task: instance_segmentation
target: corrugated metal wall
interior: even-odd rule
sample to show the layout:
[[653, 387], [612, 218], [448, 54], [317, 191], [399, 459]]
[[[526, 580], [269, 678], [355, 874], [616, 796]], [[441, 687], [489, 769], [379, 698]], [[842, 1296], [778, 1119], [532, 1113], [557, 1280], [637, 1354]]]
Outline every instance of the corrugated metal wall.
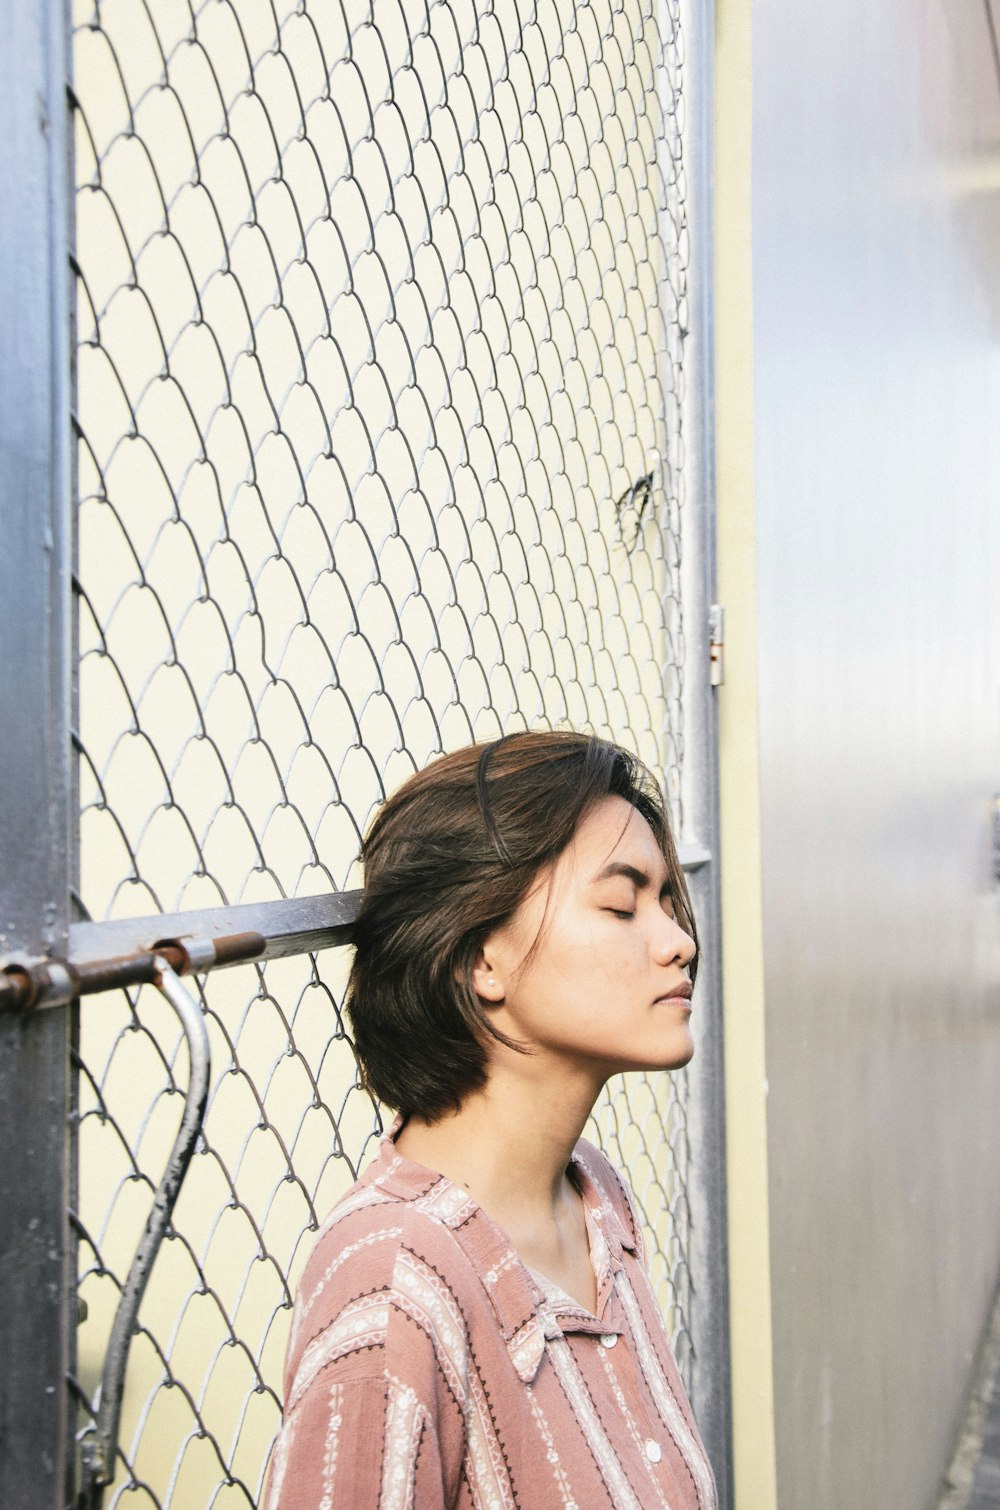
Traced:
[[765, 0], [754, 5], [754, 295], [769, 1141], [779, 1503], [781, 1510], [927, 1510], [934, 1504], [1000, 1258], [1000, 898], [990, 874], [990, 804], [1000, 784], [1000, 95], [984, 5], [852, 0], [824, 7]]

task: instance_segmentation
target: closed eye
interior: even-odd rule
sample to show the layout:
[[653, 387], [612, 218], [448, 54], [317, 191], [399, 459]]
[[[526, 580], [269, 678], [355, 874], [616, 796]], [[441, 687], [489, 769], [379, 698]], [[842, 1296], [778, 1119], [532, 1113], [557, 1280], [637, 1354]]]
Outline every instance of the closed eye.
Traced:
[[615, 916], [624, 919], [630, 919], [634, 918], [635, 914], [634, 910], [628, 910], [612, 908], [604, 909]]

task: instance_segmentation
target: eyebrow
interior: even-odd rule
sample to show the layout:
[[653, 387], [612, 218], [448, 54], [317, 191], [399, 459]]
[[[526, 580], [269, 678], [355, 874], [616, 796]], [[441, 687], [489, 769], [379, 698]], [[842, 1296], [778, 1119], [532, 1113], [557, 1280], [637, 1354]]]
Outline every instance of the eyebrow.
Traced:
[[[633, 882], [637, 889], [642, 890], [650, 887], [651, 881], [649, 875], [641, 869], [626, 862], [611, 861], [593, 878], [595, 884], [607, 879], [618, 876], [622, 876]], [[669, 874], [660, 889], [660, 898], [671, 891]]]

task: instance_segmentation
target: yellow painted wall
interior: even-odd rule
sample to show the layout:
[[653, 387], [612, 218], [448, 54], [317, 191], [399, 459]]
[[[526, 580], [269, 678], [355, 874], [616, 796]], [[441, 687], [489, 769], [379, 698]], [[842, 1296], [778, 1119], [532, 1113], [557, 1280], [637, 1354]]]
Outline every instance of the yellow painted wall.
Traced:
[[[94, 917], [131, 916], [315, 893], [354, 883], [358, 835], [378, 800], [435, 751], [528, 725], [569, 722], [622, 740], [662, 772], [679, 803], [682, 732], [682, 362], [687, 299], [680, 81], [683, 32], [636, 1], [550, 11], [522, 30], [514, 0], [489, 9], [432, 7], [411, 48], [394, 9], [264, 3], [201, 6], [196, 27], [183, 6], [75, 3], [79, 450], [81, 894]], [[317, 966], [297, 958], [213, 976], [205, 994], [214, 1069], [206, 1128], [146, 1293], [124, 1393], [117, 1499], [131, 1473], [174, 1510], [243, 1506], [256, 1494], [278, 1418], [288, 1304], [320, 1221], [369, 1155], [377, 1126], [338, 1015], [346, 957], [330, 950]], [[187, 1057], [170, 1009], [148, 988], [133, 1010], [120, 992], [82, 1013], [80, 1130], [81, 1298], [77, 1379], [94, 1397], [120, 1288], [180, 1116]], [[591, 1127], [629, 1175], [650, 1228], [654, 1283], [684, 1347], [689, 1345], [683, 1082], [661, 1077], [611, 1086]], [[657, 473], [655, 510], [622, 503], [636, 479]]]
[[720, 696], [721, 868], [725, 1026], [735, 1510], [772, 1510], [776, 1505], [768, 1205], [765, 1037], [760, 840], [753, 399], [753, 333], [751, 267], [751, 0], [716, 0], [716, 59], [717, 579], [719, 600], [726, 609], [726, 680]]

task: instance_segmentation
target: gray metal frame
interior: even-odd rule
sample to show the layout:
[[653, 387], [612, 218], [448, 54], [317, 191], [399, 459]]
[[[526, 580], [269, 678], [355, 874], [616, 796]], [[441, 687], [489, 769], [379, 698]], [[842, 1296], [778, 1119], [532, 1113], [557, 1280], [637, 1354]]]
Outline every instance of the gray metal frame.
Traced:
[[714, 273], [714, 6], [689, 0], [682, 11], [687, 43], [685, 165], [688, 186], [690, 338], [684, 361], [687, 377], [684, 414], [686, 501], [690, 514], [683, 532], [682, 595], [686, 637], [685, 753], [682, 765], [683, 841], [704, 851], [709, 859], [688, 877], [699, 928], [700, 955], [695, 1033], [697, 1049], [689, 1068], [688, 1123], [692, 1148], [691, 1219], [693, 1402], [700, 1430], [716, 1474], [721, 1510], [733, 1505], [732, 1443], [723, 1035], [723, 987], [721, 967], [717, 692], [711, 681], [713, 600], [715, 595]]
[[[0, 560], [0, 697], [4, 734], [0, 780], [0, 955], [65, 953], [73, 856], [73, 811], [70, 751], [72, 669], [70, 483], [70, 415], [69, 168], [66, 19], [62, 0], [10, 0], [0, 61], [0, 179], [5, 189], [0, 231], [0, 491], [3, 543]], [[66, 1375], [73, 1361], [69, 1309], [74, 1290], [66, 1214], [70, 1193], [67, 1123], [72, 1008], [66, 1006], [38, 1015], [0, 1014], [0, 1146], [3, 1150], [3, 1218], [0, 1224], [0, 1358], [0, 1503], [8, 1510], [62, 1510], [72, 1458]]]

